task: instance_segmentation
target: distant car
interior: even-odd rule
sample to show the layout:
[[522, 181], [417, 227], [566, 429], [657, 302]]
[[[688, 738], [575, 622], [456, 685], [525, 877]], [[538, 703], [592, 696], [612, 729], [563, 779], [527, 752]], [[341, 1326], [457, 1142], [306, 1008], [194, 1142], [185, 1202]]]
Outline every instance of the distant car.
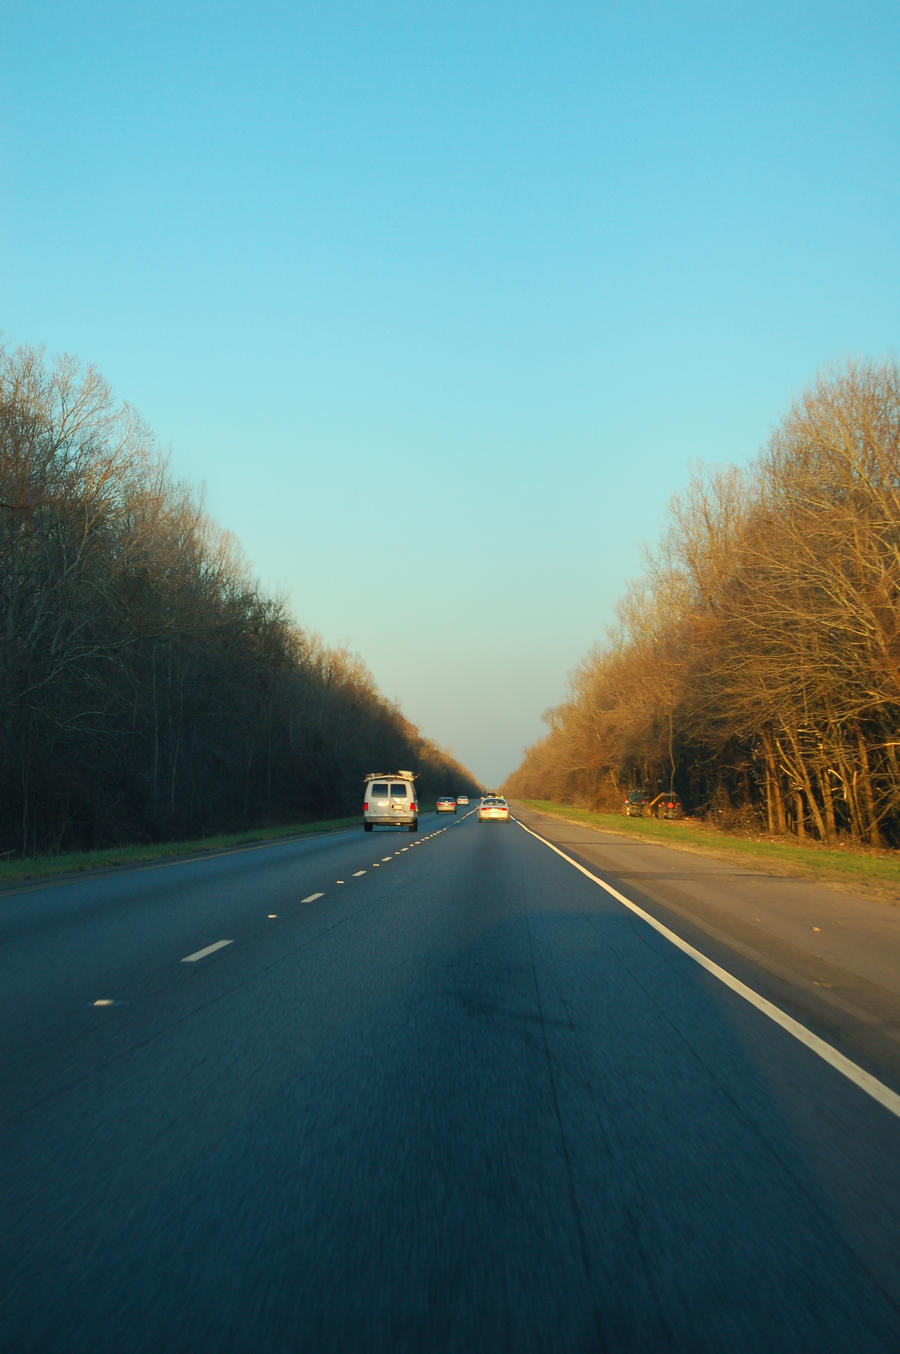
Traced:
[[436, 813], [451, 813], [455, 814], [457, 811], [457, 802], [454, 798], [445, 796], [437, 799], [436, 804]]
[[624, 803], [623, 812], [626, 817], [642, 817], [649, 813], [650, 796], [642, 791], [634, 791], [628, 795]]
[[457, 804], [461, 806], [468, 806], [469, 802], [469, 797], [465, 795], [457, 796]]
[[510, 812], [508, 804], [503, 796], [487, 796], [482, 799], [477, 811], [477, 819], [478, 823], [490, 821], [510, 821]]
[[660, 819], [673, 819], [682, 817], [684, 812], [679, 796], [673, 792], [668, 792], [657, 795], [649, 805], [650, 814]]

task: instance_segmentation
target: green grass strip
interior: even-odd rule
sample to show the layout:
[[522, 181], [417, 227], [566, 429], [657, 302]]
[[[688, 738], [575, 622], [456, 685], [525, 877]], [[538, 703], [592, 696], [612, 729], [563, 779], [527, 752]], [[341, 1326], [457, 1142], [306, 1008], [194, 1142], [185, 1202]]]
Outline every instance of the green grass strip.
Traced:
[[151, 844], [129, 845], [91, 852], [76, 852], [55, 856], [27, 858], [0, 862], [0, 887], [31, 879], [138, 865], [175, 857], [214, 852], [343, 829], [361, 825], [360, 814], [349, 817], [276, 827], [255, 829], [192, 840]]

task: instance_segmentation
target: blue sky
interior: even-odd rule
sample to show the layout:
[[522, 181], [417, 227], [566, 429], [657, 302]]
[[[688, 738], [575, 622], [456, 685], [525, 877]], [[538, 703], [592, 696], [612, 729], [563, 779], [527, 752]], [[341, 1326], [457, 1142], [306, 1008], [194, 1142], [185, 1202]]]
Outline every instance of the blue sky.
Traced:
[[818, 372], [849, 357], [897, 357], [900, 304], [900, 7], [892, 3], [480, 3], [76, 3], [6, 0], [0, 71], [0, 327], [10, 344], [33, 343], [92, 362], [151, 425], [179, 478], [206, 489], [207, 510], [237, 536], [266, 592], [283, 592], [301, 625], [362, 654], [383, 693], [486, 783], [498, 783], [544, 729], [541, 712], [564, 697], [568, 671], [607, 633], [617, 600], [642, 568], [642, 545], [658, 540], [666, 504], [697, 464], [752, 460], [795, 397]]

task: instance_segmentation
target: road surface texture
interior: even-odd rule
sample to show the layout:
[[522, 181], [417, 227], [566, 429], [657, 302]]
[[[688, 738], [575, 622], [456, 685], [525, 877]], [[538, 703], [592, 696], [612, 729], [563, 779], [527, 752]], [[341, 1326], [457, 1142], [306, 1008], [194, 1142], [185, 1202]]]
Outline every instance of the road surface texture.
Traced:
[[[859, 950], [830, 935], [820, 960], [850, 988], [819, 990], [807, 960], [795, 880], [753, 882], [662, 848], [598, 839], [548, 845], [549, 820], [477, 825], [473, 811], [452, 821], [423, 815], [419, 833], [350, 831], [63, 883], [30, 886], [0, 898], [0, 1201], [0, 1348], [13, 1354], [130, 1354], [187, 1352], [616, 1351], [872, 1352], [900, 1349], [900, 1085], [897, 1078], [896, 931], [887, 924], [867, 971]], [[722, 921], [715, 899], [747, 892], [761, 905]]]

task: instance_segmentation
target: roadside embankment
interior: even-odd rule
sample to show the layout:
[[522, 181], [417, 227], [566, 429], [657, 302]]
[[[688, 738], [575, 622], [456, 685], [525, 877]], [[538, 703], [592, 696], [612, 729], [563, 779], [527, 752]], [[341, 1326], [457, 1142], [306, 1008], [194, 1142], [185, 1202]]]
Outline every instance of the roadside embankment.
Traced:
[[618, 814], [595, 812], [551, 801], [523, 800], [516, 803], [538, 813], [602, 831], [743, 864], [754, 862], [774, 875], [805, 877], [828, 886], [861, 891], [867, 896], [900, 906], [900, 853], [846, 845], [833, 847], [746, 834], [728, 833], [694, 819], [666, 820], [626, 818]]

